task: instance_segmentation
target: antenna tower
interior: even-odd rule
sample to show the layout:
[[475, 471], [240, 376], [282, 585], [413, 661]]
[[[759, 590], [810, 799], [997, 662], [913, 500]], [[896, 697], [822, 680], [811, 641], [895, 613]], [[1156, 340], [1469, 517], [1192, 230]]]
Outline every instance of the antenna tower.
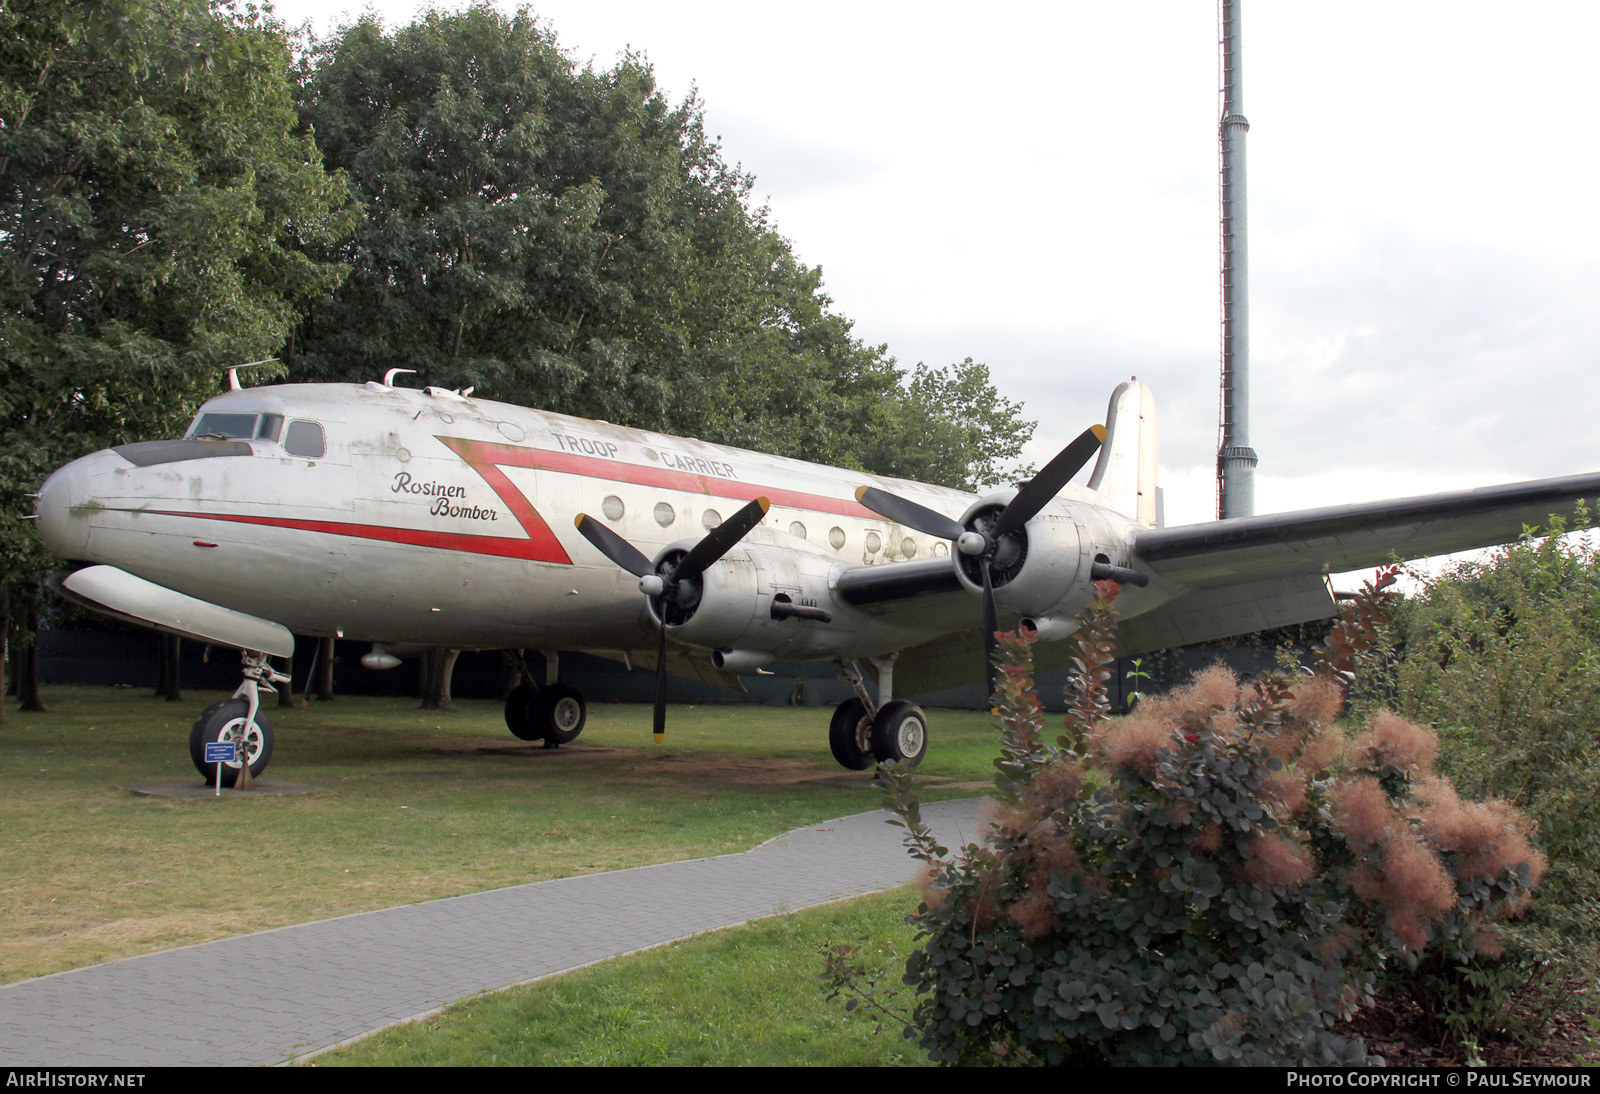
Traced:
[[1249, 125], [1242, 110], [1241, 0], [1219, 0], [1219, 65], [1221, 78], [1219, 136], [1220, 166], [1221, 333], [1220, 437], [1217, 459], [1217, 510], [1219, 519], [1248, 516], [1254, 514], [1254, 470], [1258, 461], [1249, 441], [1249, 346], [1245, 140]]

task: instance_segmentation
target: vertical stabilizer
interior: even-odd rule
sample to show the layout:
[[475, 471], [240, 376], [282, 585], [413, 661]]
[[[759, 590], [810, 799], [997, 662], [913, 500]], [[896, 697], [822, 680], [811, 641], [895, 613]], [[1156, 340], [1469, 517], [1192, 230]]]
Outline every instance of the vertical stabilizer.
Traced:
[[1098, 491], [1109, 506], [1128, 514], [1147, 527], [1157, 526], [1157, 441], [1155, 408], [1151, 390], [1135, 378], [1119, 385], [1111, 396], [1106, 423], [1107, 432], [1096, 467], [1088, 483], [1089, 488]]

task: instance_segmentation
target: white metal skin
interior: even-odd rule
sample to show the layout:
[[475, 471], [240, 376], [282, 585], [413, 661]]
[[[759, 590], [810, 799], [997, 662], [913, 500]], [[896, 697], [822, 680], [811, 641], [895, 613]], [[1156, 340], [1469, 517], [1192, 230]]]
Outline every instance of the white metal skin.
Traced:
[[[961, 547], [1017, 493], [1009, 488], [986, 497], [487, 401], [440, 389], [412, 390], [370, 383], [268, 386], [229, 392], [207, 402], [184, 440], [120, 446], [73, 461], [47, 479], [36, 502], [37, 529], [47, 547], [70, 564], [101, 563], [143, 580], [94, 582], [99, 609], [184, 634], [184, 620], [206, 619], [205, 638], [259, 649], [261, 625], [222, 634], [234, 612], [297, 634], [372, 641], [376, 660], [426, 647], [590, 651], [654, 664], [658, 632], [640, 578], [614, 564], [576, 530], [575, 518], [588, 513], [658, 562], [758, 497], [771, 501], [763, 521], [701, 575], [699, 607], [669, 633], [675, 653], [693, 652], [692, 668], [731, 683], [735, 672], [773, 659], [892, 662], [895, 691], [915, 695], [983, 678], [980, 559]], [[1007, 542], [1009, 571], [993, 580], [1002, 627], [1026, 619], [1038, 632], [1037, 666], [1057, 664], [1097, 569], [1148, 583], [1125, 585], [1117, 603], [1124, 653], [1175, 646], [1327, 617], [1335, 610], [1325, 573], [1504, 542], [1580, 498], [1600, 496], [1600, 474], [1165, 529], [1156, 525], [1156, 419], [1150, 391], [1135, 380], [1120, 384], [1110, 399], [1104, 441], [1087, 486], [1067, 485]], [[965, 523], [958, 545], [887, 521], [855, 500], [868, 484]], [[195, 600], [229, 611], [198, 613]]]
[[[57, 470], [40, 491], [38, 527], [48, 547], [65, 560], [108, 564], [169, 590], [282, 625], [299, 635], [335, 635], [401, 648], [653, 650], [657, 632], [636, 578], [620, 570], [577, 533], [575, 515], [592, 513], [648, 555], [692, 542], [754, 496], [772, 500], [766, 519], [705, 575], [704, 601], [692, 620], [671, 632], [675, 642], [726, 652], [734, 665], [755, 663], [758, 653], [798, 660], [879, 657], [977, 623], [974, 598], [856, 609], [834, 595], [839, 573], [857, 567], [950, 556], [950, 543], [879, 518], [854, 500], [855, 489], [868, 482], [955, 516], [977, 504], [970, 494], [444, 393], [368, 385], [283, 385], [231, 391], [204, 404], [189, 437], [210, 414], [273, 415], [322, 425], [327, 449], [320, 458], [291, 455], [279, 439], [247, 439], [249, 455], [207, 457], [199, 440], [191, 457], [139, 466], [114, 450], [99, 451]], [[1033, 522], [1050, 547], [1033, 565], [1013, 611], [1070, 615], [1087, 595], [1087, 560], [1098, 550], [1122, 558], [1133, 522], [1092, 492], [1071, 486]], [[776, 594], [830, 612], [831, 621], [770, 619], [771, 601]]]

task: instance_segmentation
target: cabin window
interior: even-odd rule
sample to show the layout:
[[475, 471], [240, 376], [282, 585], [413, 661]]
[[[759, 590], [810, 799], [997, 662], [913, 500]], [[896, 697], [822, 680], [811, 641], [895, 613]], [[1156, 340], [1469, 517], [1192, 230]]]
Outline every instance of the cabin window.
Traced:
[[870, 531], [866, 534], [865, 541], [865, 548], [868, 553], [877, 553], [882, 545], [882, 540], [879, 534], [874, 531]]
[[806, 528], [804, 524], [798, 521], [793, 521], [789, 527], [790, 533], [799, 538], [805, 539], [807, 534]]
[[909, 537], [905, 537], [901, 543], [901, 553], [904, 558], [910, 559], [915, 557], [917, 552], [917, 546], [914, 540]]
[[828, 535], [830, 544], [834, 549], [838, 550], [844, 547], [846, 540], [846, 535], [841, 527], [836, 526], [831, 528]]
[[708, 531], [717, 527], [723, 522], [719, 512], [714, 509], [707, 508], [702, 515], [702, 526]]
[[285, 450], [291, 455], [309, 458], [322, 458], [326, 452], [325, 434], [322, 426], [316, 422], [297, 420], [289, 424], [284, 440]]
[[622, 518], [625, 513], [625, 506], [622, 500], [617, 495], [607, 495], [602, 502], [602, 511], [607, 518], [614, 521]]
[[932, 552], [935, 557], [940, 557], [945, 556], [948, 552], [948, 546], [942, 541], [938, 541], [933, 545]]
[[668, 502], [658, 502], [654, 509], [654, 518], [659, 526], [666, 527], [672, 524], [676, 518], [675, 510]]

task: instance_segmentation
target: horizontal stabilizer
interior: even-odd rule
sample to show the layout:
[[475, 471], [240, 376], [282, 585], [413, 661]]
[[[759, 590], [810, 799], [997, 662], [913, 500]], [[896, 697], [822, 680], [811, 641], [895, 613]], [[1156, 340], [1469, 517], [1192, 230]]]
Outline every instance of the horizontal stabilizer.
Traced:
[[279, 624], [188, 596], [108, 565], [96, 565], [68, 573], [53, 575], [50, 583], [58, 592], [95, 611], [181, 637], [284, 657], [292, 656], [295, 641], [291, 632]]
[[1196, 587], [1231, 584], [1241, 580], [1310, 572], [1334, 573], [1383, 564], [1392, 559], [1407, 560], [1474, 549], [1514, 541], [1526, 526], [1546, 527], [1551, 515], [1571, 514], [1578, 500], [1600, 498], [1600, 472], [1416, 497], [1329, 507], [1137, 532], [1132, 546], [1139, 566], [1170, 582]]

